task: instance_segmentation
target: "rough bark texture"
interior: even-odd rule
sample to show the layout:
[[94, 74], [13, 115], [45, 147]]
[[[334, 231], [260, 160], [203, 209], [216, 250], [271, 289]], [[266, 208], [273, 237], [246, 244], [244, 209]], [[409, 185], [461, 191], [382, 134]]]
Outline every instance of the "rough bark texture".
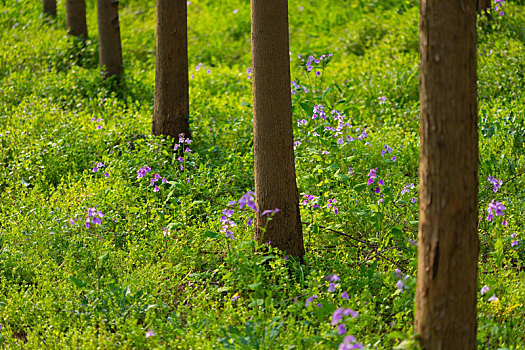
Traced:
[[85, 0], [66, 0], [65, 4], [66, 10], [66, 27], [68, 34], [81, 38], [85, 40], [88, 38], [88, 34], [86, 18], [86, 9]]
[[262, 243], [268, 242], [293, 256], [303, 258], [304, 250], [297, 191], [294, 160], [289, 57], [288, 16], [288, 7], [287, 0], [252, 0], [252, 44], [254, 123], [254, 153], [255, 187], [258, 207], [261, 211], [278, 208], [280, 210], [267, 225], [265, 232], [266, 217], [261, 217], [260, 212], [256, 217], [256, 239]]
[[118, 0], [97, 0], [97, 14], [99, 34], [99, 61], [100, 67], [104, 69], [103, 73], [105, 77], [115, 76], [120, 77], [123, 73], [123, 67], [121, 41], [120, 34], [118, 10]]
[[420, 9], [421, 99], [420, 203], [419, 252], [416, 303], [415, 332], [419, 335], [424, 349], [476, 349], [476, 301], [477, 267], [479, 247], [477, 226], [478, 214], [477, 200], [478, 186], [477, 172], [478, 160], [476, 53], [476, 1], [422, 0]]
[[156, 4], [157, 20], [156, 45], [155, 95], [152, 135], [165, 135], [177, 138], [179, 134], [184, 133], [186, 137], [191, 137], [188, 120], [189, 110], [187, 38], [187, 0], [157, 0]]
[[43, 14], [51, 17], [56, 18], [57, 12], [57, 7], [56, 0], [43, 0]]

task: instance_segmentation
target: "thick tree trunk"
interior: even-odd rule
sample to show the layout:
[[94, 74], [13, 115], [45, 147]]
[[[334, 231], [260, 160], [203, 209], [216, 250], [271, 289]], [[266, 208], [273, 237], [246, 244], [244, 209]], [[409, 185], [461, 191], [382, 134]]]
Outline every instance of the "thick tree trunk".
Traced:
[[66, 10], [66, 27], [68, 34], [87, 40], [88, 36], [87, 24], [86, 19], [86, 9], [85, 0], [66, 0], [65, 4]]
[[157, 20], [156, 46], [155, 95], [152, 134], [171, 136], [176, 139], [180, 133], [184, 133], [186, 137], [191, 137], [188, 120], [189, 110], [187, 38], [187, 0], [157, 0], [156, 4]]
[[43, 0], [43, 14], [51, 17], [56, 18], [57, 12], [57, 7], [56, 0]]
[[416, 304], [415, 331], [420, 337], [424, 349], [476, 349], [476, 305], [477, 267], [479, 247], [477, 224], [478, 218], [477, 196], [478, 190], [478, 152], [476, 54], [476, 1], [439, 0], [422, 0], [420, 9], [421, 103], [420, 203], [419, 251]]
[[105, 77], [115, 76], [120, 77], [123, 73], [123, 67], [121, 41], [120, 34], [118, 10], [118, 0], [97, 0], [97, 14], [99, 34], [99, 63]]
[[[268, 242], [293, 256], [303, 258], [304, 252], [302, 229], [298, 202], [293, 147], [293, 136], [290, 80], [288, 22], [288, 7], [287, 0], [252, 0], [252, 44], [254, 123], [254, 153], [255, 187], [259, 212], [256, 216], [256, 239], [263, 244]], [[262, 216], [261, 211], [276, 209], [280, 210], [268, 224], [266, 216]]]

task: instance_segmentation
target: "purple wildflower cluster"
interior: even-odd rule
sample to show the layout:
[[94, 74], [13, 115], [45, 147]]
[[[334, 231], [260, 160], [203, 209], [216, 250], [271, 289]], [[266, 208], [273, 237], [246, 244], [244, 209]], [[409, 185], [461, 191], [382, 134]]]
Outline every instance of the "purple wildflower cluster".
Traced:
[[518, 245], [519, 243], [517, 239], [516, 240], [517, 236], [517, 232], [513, 232], [515, 233], [511, 234], [511, 238], [514, 240], [511, 242], [511, 246], [514, 247]]
[[97, 211], [95, 206], [91, 208], [88, 208], [88, 212], [86, 218], [85, 224], [86, 228], [89, 228], [91, 223], [98, 225], [102, 224], [101, 223], [101, 219], [105, 216], [101, 211]]
[[[338, 335], [344, 335], [348, 332], [344, 320], [345, 316], [349, 316], [352, 318], [358, 317], [358, 313], [350, 308], [340, 307], [333, 312], [331, 319], [331, 326], [336, 327]], [[362, 349], [363, 345], [359, 343], [356, 343], [356, 337], [349, 335], [344, 338], [342, 344], [341, 342], [338, 349]], [[332, 274], [324, 277], [325, 280], [329, 282], [328, 287], [328, 292], [333, 293], [340, 285], [335, 282], [340, 282], [340, 277], [336, 274]], [[319, 295], [313, 295], [308, 297], [305, 303], [305, 307], [307, 307], [317, 299], [319, 299]], [[346, 300], [350, 299], [348, 294], [345, 290], [341, 295], [341, 299]], [[322, 303], [317, 303], [314, 307], [323, 307]]]
[[343, 343], [339, 344], [338, 350], [347, 350], [358, 349], [362, 349], [364, 348], [362, 344], [361, 343], [357, 343], [356, 340], [355, 336], [351, 335], [349, 335], [344, 338]]
[[[401, 195], [408, 194], [406, 193], [410, 193], [410, 190], [415, 188], [415, 186], [412, 182], [411, 184], [407, 184], [401, 191]], [[411, 200], [412, 203], [416, 203], [417, 199], [414, 197], [412, 197]]]
[[[490, 291], [490, 287], [486, 285], [482, 287], [480, 291], [480, 295], [482, 295], [482, 296]], [[488, 300], [490, 302], [494, 302], [499, 300], [495, 295], [494, 293]]]
[[395, 269], [394, 273], [399, 282], [396, 283], [396, 287], [402, 294], [404, 291], [404, 290], [409, 288], [406, 284], [407, 279], [408, 281], [409, 276], [402, 273], [399, 269]]
[[[494, 218], [494, 216], [503, 216], [506, 209], [507, 208], [503, 205], [504, 204], [493, 199], [489, 204], [487, 210], [488, 214], [487, 219], [487, 221], [492, 221]], [[503, 225], [506, 226], [506, 222], [505, 219]]]
[[[100, 162], [94, 162], [94, 167], [92, 171], [95, 172], [97, 172], [99, 169], [104, 167], [104, 164]], [[109, 173], [105, 171], [104, 176], [109, 177]]]
[[320, 206], [316, 204], [313, 203], [314, 199], [317, 199], [317, 197], [308, 194], [304, 194], [303, 196], [303, 200], [301, 201], [300, 205], [304, 206], [311, 205], [313, 209], [314, 208], [320, 208]]
[[501, 179], [490, 176], [489, 176], [487, 181], [493, 185], [493, 192], [496, 193], [501, 187], [503, 183]]
[[[385, 145], [384, 148], [381, 153], [382, 157], [383, 157], [387, 154], [392, 152], [393, 151], [391, 147], [389, 145]], [[392, 161], [395, 162], [398, 160], [394, 154], [391, 158]]]
[[320, 77], [321, 74], [319, 69], [321, 69], [323, 64], [325, 64], [328, 62], [329, 58], [333, 56], [333, 54], [324, 54], [319, 57], [320, 58], [316, 58], [312, 55], [311, 55], [306, 59], [306, 63], [304, 58], [301, 58], [301, 55], [298, 55], [298, 59], [300, 59], [302, 63], [302, 66], [306, 68], [304, 69], [308, 72], [309, 72], [315, 69], [316, 69], [316, 75]]
[[505, 0], [494, 0], [494, 6], [495, 4], [494, 11], [498, 12], [499, 15], [502, 16], [504, 15], [503, 9], [503, 5], [506, 3]]
[[[195, 72], [198, 72], [202, 70], [203, 72], [205, 69], [207, 74], [211, 74], [211, 69], [206, 67], [203, 63], [199, 63], [195, 68]], [[191, 74], [190, 79], [192, 79], [194, 78], [194, 74]]]
[[[161, 183], [166, 184], [168, 180], [164, 177], [160, 177], [162, 176], [157, 173], [156, 172], [150, 180], [150, 186], [153, 187], [153, 192], [156, 192], [161, 191], [156, 183], [156, 182], [161, 179]], [[151, 169], [149, 166], [145, 165], [139, 169], [138, 172], [137, 179], [143, 178]]]
[[250, 66], [246, 71], [247, 79], [252, 79], [253, 75], [253, 70]]
[[[182, 134], [179, 134], [179, 138], [178, 143], [174, 145], [174, 150], [176, 151], [180, 148], [184, 148], [184, 153], [189, 154], [191, 153], [191, 149], [187, 146], [183, 145], [188, 145], [192, 143], [192, 139], [186, 138], [185, 137], [184, 133], [180, 133]], [[185, 159], [181, 156], [180, 156], [176, 159], [181, 163], [183, 163]], [[184, 170], [184, 164], [180, 164], [180, 171]]]
[[[99, 123], [103, 121], [103, 119], [101, 118], [92, 117], [91, 120], [91, 122], [94, 122]], [[96, 127], [97, 131], [98, 130], [103, 128], [101, 124], [98, 124]]]
[[221, 220], [222, 226], [220, 231], [225, 234], [227, 238], [235, 239], [234, 235], [230, 228], [232, 228], [236, 226], [236, 224], [231, 218], [234, 212], [234, 210], [230, 209], [224, 209], [222, 212], [223, 216], [222, 214]]
[[[239, 209], [243, 209], [246, 207], [250, 209], [255, 212], [259, 212], [258, 208], [255, 201], [256, 193], [252, 191], [248, 191], [244, 194], [243, 194], [239, 200], [230, 201], [228, 204], [228, 208], [223, 210], [221, 219], [222, 226], [220, 231], [225, 234], [227, 238], [235, 239], [234, 235], [231, 229], [236, 226], [236, 222], [231, 219], [234, 212], [232, 208], [235, 204], [239, 204]], [[265, 210], [260, 214], [263, 216], [267, 216], [271, 217], [280, 211], [276, 208], [272, 209]], [[251, 226], [254, 220], [250, 217], [247, 221], [247, 225]]]
[[339, 214], [338, 209], [335, 205], [337, 202], [337, 200], [335, 199], [328, 199], [327, 207], [329, 210], [332, 206], [334, 214]]

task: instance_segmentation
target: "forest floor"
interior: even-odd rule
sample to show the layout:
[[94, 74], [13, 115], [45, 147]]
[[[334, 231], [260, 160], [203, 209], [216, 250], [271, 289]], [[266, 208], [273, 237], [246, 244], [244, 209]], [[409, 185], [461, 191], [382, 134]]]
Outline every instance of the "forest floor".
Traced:
[[[89, 41], [84, 45], [65, 35], [64, 2], [60, 1], [57, 21], [44, 21], [39, 1], [0, 2], [0, 342], [8, 348], [122, 348], [331, 349], [346, 341], [368, 349], [415, 348], [413, 325], [418, 219], [419, 105], [418, 1], [409, 0], [289, 1], [295, 153], [306, 253], [304, 266], [275, 252], [257, 253], [250, 224], [251, 212], [229, 204], [253, 189], [252, 105], [249, 1], [235, 0], [214, 1], [194, 0], [188, 4], [192, 143], [183, 142], [184, 157], [174, 156], [171, 144], [150, 136], [153, 105], [155, 46], [155, 10], [152, 0], [121, 0], [120, 14], [125, 73], [121, 87], [101, 78], [98, 67], [95, 1], [88, 1]], [[481, 243], [478, 296], [478, 340], [480, 349], [525, 349], [525, 5], [522, 0], [505, 2], [502, 14], [478, 18], [479, 140], [479, 234]], [[504, 214], [487, 221], [487, 207], [492, 200], [505, 204]], [[231, 215], [233, 237], [224, 233], [222, 215]]]

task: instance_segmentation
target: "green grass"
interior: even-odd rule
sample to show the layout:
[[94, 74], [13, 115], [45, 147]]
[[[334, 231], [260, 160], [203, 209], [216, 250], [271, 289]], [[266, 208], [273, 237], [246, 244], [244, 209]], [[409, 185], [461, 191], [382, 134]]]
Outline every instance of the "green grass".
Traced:
[[[181, 164], [162, 140], [149, 137], [153, 107], [155, 10], [152, 1], [121, 1], [121, 27], [126, 77], [120, 90], [100, 78], [94, 1], [88, 1], [89, 42], [84, 46], [65, 36], [64, 3], [60, 0], [57, 22], [43, 21], [38, 0], [0, 3], [0, 339], [6, 348], [132, 348], [323, 349], [336, 348], [343, 338], [330, 323], [333, 311], [340, 306], [356, 310], [358, 317], [345, 316], [346, 330], [368, 349], [414, 348], [413, 309], [417, 249], [408, 242], [417, 236], [417, 203], [419, 146], [418, 9], [417, 1], [290, 1], [292, 80], [309, 90], [293, 94], [297, 173], [299, 194], [316, 197], [301, 208], [307, 253], [305, 266], [280, 258], [277, 252], [257, 254], [252, 229], [246, 224], [251, 212], [234, 209], [234, 239], [228, 239], [220, 231], [223, 205], [253, 189], [251, 83], [245, 72], [251, 66], [249, 1], [192, 1], [189, 7], [189, 42], [192, 150]], [[525, 329], [525, 175], [525, 4], [519, 1], [506, 3], [504, 17], [496, 16], [491, 23], [478, 18], [480, 167], [480, 237], [479, 290], [487, 284], [491, 290], [478, 299], [478, 338], [480, 349], [523, 349]], [[298, 56], [334, 54], [308, 74]], [[505, 203], [505, 215], [488, 223], [486, 208], [492, 199]], [[342, 112], [348, 125], [337, 138], [327, 127], [339, 126], [330, 113], [334, 108]], [[104, 214], [101, 225], [84, 226], [88, 208], [95, 207]], [[372, 168], [384, 182], [379, 195], [365, 183]], [[168, 180], [154, 193], [148, 180], [155, 171]], [[312, 120], [312, 109], [321, 103], [329, 118]], [[341, 276], [335, 293], [328, 292], [327, 275]], [[488, 175], [503, 179], [503, 186], [496, 194], [487, 180]], [[369, 137], [338, 145], [339, 137], [359, 137], [365, 129]], [[153, 170], [138, 180], [137, 171], [146, 164]], [[406, 285], [402, 293], [395, 285], [401, 277]], [[335, 198], [338, 214], [326, 205]], [[415, 183], [409, 193], [401, 194], [403, 187]], [[305, 303], [313, 294], [319, 297], [306, 307]], [[93, 173], [95, 161], [105, 166]], [[386, 144], [393, 152], [381, 156]], [[340, 298], [344, 290], [350, 295], [348, 300]], [[206, 68], [194, 71], [199, 62]], [[487, 301], [494, 294], [499, 301]], [[156, 336], [145, 337], [151, 329]]]

